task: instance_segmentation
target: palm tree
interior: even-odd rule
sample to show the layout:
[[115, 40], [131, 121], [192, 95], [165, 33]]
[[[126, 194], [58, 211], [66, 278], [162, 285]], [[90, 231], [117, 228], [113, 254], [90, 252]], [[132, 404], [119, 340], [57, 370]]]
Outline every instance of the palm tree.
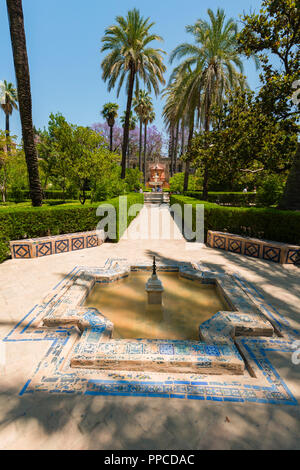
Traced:
[[[194, 132], [195, 122], [195, 114], [200, 102], [200, 91], [198, 87], [194, 86], [194, 76], [200, 73], [200, 66], [196, 67], [195, 71], [192, 71], [191, 67], [185, 64], [176, 68], [173, 72], [170, 79], [169, 85], [165, 91], [164, 96], [167, 98], [163, 113], [165, 121], [171, 132], [172, 130], [172, 139], [174, 142], [174, 129], [178, 127], [180, 119], [187, 123], [189, 129], [189, 133], [187, 149], [187, 155], [190, 148]], [[186, 158], [185, 167], [184, 190], [185, 192], [188, 188], [188, 183], [190, 168], [190, 160]], [[171, 164], [174, 164], [174, 150], [172, 150], [171, 160]], [[175, 150], [175, 145], [173, 142], [172, 146]]]
[[17, 101], [18, 101], [17, 95], [17, 91], [14, 87], [12, 83], [8, 83], [5, 79], [3, 82], [0, 82], [0, 100], [1, 106], [5, 114], [6, 118], [6, 134], [9, 138], [10, 130], [9, 119], [14, 109], [18, 109]]
[[[129, 127], [129, 131], [131, 131], [135, 130], [137, 124], [137, 120], [136, 116], [133, 115], [132, 111], [130, 112]], [[130, 133], [128, 139], [128, 144], [126, 152], [127, 160], [127, 168], [129, 168], [129, 163], [130, 157], [129, 153], [130, 147]], [[124, 112], [124, 113], [120, 120], [123, 128], [124, 128], [126, 120], [126, 112]]]
[[[178, 46], [171, 54], [171, 60], [186, 58], [180, 66], [182, 71], [190, 68], [192, 72], [188, 86], [191, 94], [198, 88], [199, 96], [198, 116], [204, 127], [204, 132], [209, 132], [212, 124], [211, 119], [212, 110], [213, 106], [222, 104], [225, 93], [239, 84], [244, 85], [244, 80], [242, 76], [243, 69], [243, 65], [237, 49], [237, 23], [231, 18], [226, 21], [226, 16], [224, 10], [218, 9], [216, 15], [208, 8], [209, 22], [199, 19], [194, 26], [187, 26], [186, 30], [194, 36], [195, 44], [191, 44], [185, 43]], [[208, 193], [208, 167], [205, 162], [203, 189], [203, 197], [206, 201]]]
[[152, 88], [157, 96], [159, 92], [159, 84], [165, 84], [163, 74], [166, 69], [163, 63], [162, 54], [164, 51], [149, 46], [151, 42], [163, 40], [160, 36], [150, 33], [151, 28], [155, 25], [147, 18], [142, 17], [137, 9], [133, 9], [127, 13], [125, 18], [121, 16], [116, 17], [116, 25], [111, 26], [105, 30], [105, 34], [102, 39], [103, 45], [101, 52], [110, 51], [102, 62], [103, 76], [104, 81], [108, 81], [108, 91], [112, 90], [118, 81], [117, 96], [126, 80], [127, 99], [126, 118], [125, 120], [122, 153], [122, 170], [121, 177], [125, 179], [126, 165], [126, 153], [128, 145], [130, 112], [132, 106], [133, 92], [135, 85], [137, 90], [139, 89], [139, 79], [143, 81], [150, 93]]
[[149, 101], [149, 105], [145, 112], [143, 119], [144, 127], [144, 161], [143, 166], [144, 180], [144, 184], [146, 184], [146, 171], [147, 151], [147, 126], [155, 120], [155, 113], [154, 113], [151, 101]]
[[139, 144], [139, 170], [142, 171], [142, 142], [143, 122], [144, 116], [146, 112], [149, 105], [149, 103], [150, 97], [148, 92], [144, 90], [139, 90], [139, 91], [133, 101], [134, 110], [139, 118], [140, 123], [139, 124], [140, 126], [139, 131], [140, 129]]
[[35, 144], [32, 117], [32, 108], [30, 79], [24, 23], [22, 4], [22, 0], [7, 0], [7, 6], [9, 21], [11, 39], [16, 77], [17, 81], [18, 97], [20, 113], [22, 129], [23, 143], [29, 179], [30, 193], [33, 206], [41, 206], [43, 197], [39, 174], [37, 154]]
[[101, 113], [105, 120], [106, 119], [107, 123], [110, 128], [110, 150], [112, 153], [113, 149], [113, 128], [115, 124], [115, 121], [118, 115], [118, 111], [119, 107], [118, 104], [114, 103], [106, 103], [103, 107]]

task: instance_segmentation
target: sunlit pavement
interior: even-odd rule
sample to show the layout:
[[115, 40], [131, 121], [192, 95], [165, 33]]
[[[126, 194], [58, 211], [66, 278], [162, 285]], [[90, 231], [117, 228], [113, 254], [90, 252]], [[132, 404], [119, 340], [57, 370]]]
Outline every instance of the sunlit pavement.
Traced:
[[[70, 397], [44, 394], [19, 396], [20, 391], [41, 356], [50, 346], [44, 343], [6, 343], [0, 351], [0, 449], [9, 449], [212, 449], [277, 449], [281, 448], [300, 449], [300, 406], [287, 406], [216, 403], [201, 403], [197, 401], [116, 397]], [[29, 260], [8, 260], [0, 266], [0, 291], [0, 338], [4, 337], [41, 299], [77, 265], [94, 266], [103, 266], [107, 258], [126, 258], [133, 262], [148, 259], [155, 255], [159, 261], [200, 261], [213, 271], [238, 273], [264, 292], [265, 298], [287, 318], [295, 329], [300, 330], [300, 269], [293, 266], [285, 266], [210, 249], [199, 245], [192, 250], [181, 234], [170, 215], [167, 206], [149, 206], [135, 219], [118, 244], [108, 243], [96, 248]], [[269, 357], [295, 397], [300, 401], [300, 365], [292, 364], [291, 353], [281, 353], [271, 352]], [[144, 224], [147, 216], [154, 221], [152, 230]], [[163, 222], [161, 227], [157, 226], [158, 215]], [[174, 235], [168, 240], [169, 228]], [[147, 236], [138, 237], [143, 230]]]

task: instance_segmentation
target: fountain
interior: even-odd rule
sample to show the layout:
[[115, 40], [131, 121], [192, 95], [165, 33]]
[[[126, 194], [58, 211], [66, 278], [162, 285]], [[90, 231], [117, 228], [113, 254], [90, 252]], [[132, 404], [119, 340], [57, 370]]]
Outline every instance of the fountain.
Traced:
[[146, 285], [145, 289], [148, 295], [148, 305], [156, 305], [162, 306], [162, 295], [164, 291], [164, 289], [160, 280], [158, 279], [156, 265], [156, 259], [157, 258], [153, 257], [153, 270], [152, 275], [147, 282]]

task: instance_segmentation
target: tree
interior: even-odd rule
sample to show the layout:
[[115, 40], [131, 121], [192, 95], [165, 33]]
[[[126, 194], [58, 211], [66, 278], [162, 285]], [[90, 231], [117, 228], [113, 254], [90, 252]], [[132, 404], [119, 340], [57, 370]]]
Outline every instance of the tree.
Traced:
[[[171, 60], [186, 58], [180, 66], [182, 71], [191, 70], [190, 77], [187, 78], [186, 89], [191, 96], [198, 90], [199, 96], [198, 112], [199, 121], [203, 124], [204, 132], [209, 133], [212, 125], [212, 107], [217, 104], [222, 104], [225, 92], [239, 85], [244, 87], [245, 81], [242, 75], [243, 69], [243, 65], [237, 49], [237, 23], [231, 18], [226, 21], [226, 16], [224, 10], [218, 9], [215, 15], [211, 9], [207, 9], [210, 22], [200, 19], [193, 26], [187, 26], [186, 30], [194, 36], [195, 44], [191, 44], [185, 43], [178, 46], [171, 54]], [[204, 167], [203, 198], [206, 201], [208, 193], [208, 166]], [[190, 130], [193, 128], [192, 117], [190, 120]], [[189, 167], [189, 161], [185, 164]]]
[[33, 206], [42, 206], [42, 189], [40, 181], [37, 154], [35, 145], [32, 118], [32, 106], [29, 69], [26, 42], [22, 4], [22, 0], [7, 0], [7, 7], [9, 20], [11, 40], [13, 52], [16, 77], [17, 81], [18, 97], [22, 129], [23, 143], [29, 178], [30, 194]]
[[107, 123], [110, 128], [110, 150], [112, 153], [113, 149], [113, 130], [115, 123], [115, 121], [118, 115], [118, 111], [119, 107], [118, 104], [114, 103], [108, 103], [104, 105], [101, 113], [104, 118], [105, 120], [106, 118]]
[[148, 92], [144, 90], [139, 90], [133, 101], [134, 110], [139, 118], [139, 133], [140, 131], [139, 138], [139, 170], [142, 171], [142, 140], [143, 124], [143, 120], [149, 106], [149, 103], [150, 97]]
[[143, 167], [144, 183], [146, 183], [146, 171], [147, 151], [147, 136], [148, 124], [150, 124], [154, 122], [155, 118], [155, 114], [152, 101], [150, 97], [148, 97], [144, 111], [143, 117], [144, 131], [144, 158]]
[[162, 54], [164, 51], [149, 46], [151, 42], [163, 40], [160, 36], [150, 33], [150, 31], [154, 24], [149, 21], [151, 19], [142, 17], [137, 9], [130, 10], [125, 18], [119, 15], [116, 19], [116, 24], [106, 29], [104, 37], [102, 38], [103, 46], [101, 52], [110, 51], [102, 62], [103, 76], [104, 81], [108, 81], [108, 91], [112, 90], [118, 82], [118, 87], [117, 92], [118, 96], [125, 80], [126, 80], [127, 98], [126, 117], [124, 125], [124, 132], [122, 152], [122, 171], [121, 176], [124, 180], [126, 169], [126, 154], [128, 146], [130, 113], [132, 105], [134, 86], [139, 90], [139, 80], [141, 79], [145, 84], [149, 92], [153, 89], [157, 96], [159, 92], [159, 84], [165, 84], [163, 74], [166, 69], [163, 63]]
[[[130, 112], [129, 125], [129, 130], [130, 132], [135, 130], [137, 122], [137, 118], [133, 115], [132, 111]], [[127, 159], [127, 168], [129, 168], [130, 152], [130, 135], [129, 133], [128, 140], [128, 145], [126, 153]], [[126, 111], [123, 116], [122, 116], [120, 120], [123, 128], [124, 129], [126, 121]]]
[[285, 121], [277, 121], [275, 117], [265, 113], [259, 98], [252, 92], [242, 92], [238, 95], [228, 95], [228, 102], [220, 108], [216, 107], [212, 109], [212, 118], [217, 124], [214, 130], [209, 133], [202, 132], [193, 138], [190, 157], [203, 172], [206, 165], [212, 178], [216, 180], [222, 180], [223, 184], [232, 190], [247, 175], [265, 176], [270, 173], [280, 175], [284, 180], [290, 167], [297, 143], [297, 139], [293, 122]]
[[[299, 89], [295, 91], [295, 86], [299, 88], [300, 68], [300, 29], [299, 2], [292, 0], [263, 0], [259, 14], [243, 15], [244, 27], [239, 35], [240, 50], [248, 56], [254, 53], [258, 54], [262, 65], [262, 72], [260, 77], [262, 85], [259, 95], [265, 113], [275, 117], [278, 122], [282, 121], [286, 122], [292, 119], [296, 120], [299, 115]], [[300, 209], [299, 189], [300, 185], [299, 158], [299, 149], [298, 147], [287, 184], [283, 199], [280, 205], [282, 209]], [[277, 60], [267, 56], [266, 52], [271, 53]]]
[[17, 95], [17, 91], [14, 87], [12, 83], [8, 83], [5, 79], [3, 82], [0, 82], [0, 97], [1, 107], [5, 113], [6, 121], [6, 128], [5, 126], [7, 136], [9, 137], [10, 131], [9, 119], [14, 109], [18, 109], [17, 101], [18, 101]]
[[[80, 193], [79, 198], [80, 202], [84, 204], [86, 200], [86, 192], [89, 185], [95, 186], [96, 182], [106, 178], [106, 174], [110, 172], [112, 167], [116, 167], [119, 159], [117, 155], [109, 151], [107, 144], [103, 136], [88, 127], [78, 126], [68, 123], [64, 117], [60, 114], [52, 115], [51, 113], [48, 128], [45, 151], [46, 156], [49, 163], [51, 160], [51, 174], [56, 177], [65, 193], [68, 184], [78, 189]], [[39, 149], [42, 155], [43, 148], [40, 143]]]

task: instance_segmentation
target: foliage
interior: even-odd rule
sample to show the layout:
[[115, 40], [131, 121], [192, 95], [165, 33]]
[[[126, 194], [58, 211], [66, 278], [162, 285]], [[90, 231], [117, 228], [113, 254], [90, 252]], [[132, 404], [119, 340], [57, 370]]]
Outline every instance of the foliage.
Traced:
[[89, 128], [85, 127], [72, 125], [68, 123], [63, 116], [59, 114], [55, 115], [51, 114], [50, 118], [48, 131], [40, 132], [40, 142], [38, 145], [38, 149], [40, 157], [44, 162], [44, 170], [48, 178], [52, 175], [54, 175], [58, 184], [62, 187], [63, 192], [67, 195], [67, 189], [74, 192], [74, 186], [80, 193], [80, 200], [84, 204], [88, 187], [94, 185], [96, 181], [99, 181], [117, 167], [118, 157], [108, 150], [106, 141], [100, 134]]
[[[292, 119], [299, 123], [300, 93], [300, 27], [299, 0], [263, 0], [261, 9], [258, 14], [253, 13], [242, 18], [244, 27], [239, 36], [240, 49], [248, 56], [254, 52], [259, 56], [262, 66], [262, 72], [260, 76], [262, 86], [258, 94], [258, 98], [265, 113], [280, 122], [286, 123]], [[300, 200], [299, 196], [300, 176], [298, 155], [295, 151], [294, 160], [280, 206], [285, 209], [300, 210]], [[293, 132], [297, 133], [299, 129]]]
[[[78, 204], [67, 204], [50, 207], [45, 206], [41, 208], [23, 207], [18, 207], [0, 209], [0, 263], [7, 258], [8, 248], [8, 241], [29, 238], [33, 238], [45, 236], [94, 230], [101, 219], [96, 215], [97, 203], [84, 206]], [[143, 203], [143, 194], [131, 194], [126, 197], [128, 197], [128, 208], [132, 205], [139, 203]], [[115, 207], [117, 216], [117, 223], [119, 219], [119, 198], [114, 198], [105, 202], [111, 204]], [[127, 227], [134, 217], [127, 216]], [[121, 235], [118, 229], [117, 238], [113, 241], [118, 241]]]
[[239, 189], [242, 189], [242, 185], [259, 186], [261, 177], [260, 172], [264, 178], [268, 172], [281, 174], [285, 176], [292, 163], [297, 142], [297, 127], [293, 119], [281, 121], [270, 115], [266, 115], [259, 99], [251, 91], [229, 96], [228, 102], [221, 108], [214, 108], [214, 118], [218, 123], [218, 127], [210, 133], [199, 133], [193, 140], [190, 152], [190, 157], [198, 168], [204, 172], [205, 166], [213, 180], [220, 180], [221, 174], [223, 183], [227, 183], [230, 188], [236, 187], [239, 181]]
[[257, 201], [260, 205], [267, 206], [277, 205], [282, 197], [283, 191], [284, 186], [282, 181], [278, 175], [269, 175], [264, 181], [261, 186], [258, 190], [257, 195]]
[[105, 34], [102, 40], [103, 45], [100, 52], [108, 52], [101, 65], [103, 72], [102, 78], [108, 82], [108, 90], [111, 91], [118, 83], [117, 92], [118, 97], [123, 84], [126, 82], [127, 97], [126, 116], [124, 124], [124, 135], [122, 147], [122, 169], [121, 176], [124, 180], [126, 171], [126, 157], [128, 146], [129, 128], [134, 86], [138, 91], [139, 87], [139, 81], [142, 80], [150, 93], [152, 88], [157, 96], [159, 92], [159, 85], [165, 83], [163, 75], [166, 69], [163, 63], [162, 53], [165, 53], [160, 49], [156, 49], [150, 45], [154, 41], [162, 41], [161, 37], [150, 32], [154, 24], [150, 22], [150, 18], [143, 18], [136, 8], [127, 13], [126, 17], [116, 16], [116, 24], [111, 26], [105, 30]]
[[[299, 5], [296, 0], [263, 0], [261, 9], [258, 14], [254, 13], [242, 17], [244, 26], [238, 37], [239, 41], [239, 49], [249, 57], [253, 53], [258, 54], [262, 67], [262, 72], [260, 77], [263, 85], [259, 93], [260, 97], [264, 104], [265, 113], [275, 114], [279, 119], [283, 119], [289, 116], [293, 112], [297, 112], [297, 106], [292, 100], [294, 94], [293, 83], [299, 78], [300, 70], [299, 66], [300, 52], [299, 48], [300, 38], [300, 24]], [[266, 52], [272, 53], [270, 57], [267, 56]], [[275, 55], [277, 60], [273, 60]]]
[[109, 174], [107, 174], [107, 177], [96, 183], [92, 190], [91, 195], [91, 201], [102, 201], [106, 199], [118, 196], [132, 192], [139, 189], [141, 186], [140, 179], [141, 181], [141, 174], [138, 169], [126, 169], [126, 175], [125, 180], [120, 179], [121, 173], [121, 168], [117, 167]]
[[[173, 192], [178, 192], [182, 193], [184, 189], [184, 173], [177, 173], [172, 177], [170, 179], [170, 191]], [[188, 189], [189, 191], [193, 191], [200, 190], [202, 187], [202, 182], [203, 182], [202, 178], [196, 177], [198, 176], [191, 175], [189, 179], [189, 184]]]
[[205, 234], [207, 237], [207, 231], [212, 230], [231, 233], [250, 237], [300, 245], [300, 213], [291, 211], [282, 211], [271, 208], [244, 208], [219, 206], [215, 204], [206, 202], [183, 196], [171, 196], [171, 204], [178, 204], [183, 208], [184, 204], [192, 204], [193, 208], [193, 228], [195, 229], [196, 214], [195, 212], [197, 204], [204, 204], [205, 216], [204, 222]]

